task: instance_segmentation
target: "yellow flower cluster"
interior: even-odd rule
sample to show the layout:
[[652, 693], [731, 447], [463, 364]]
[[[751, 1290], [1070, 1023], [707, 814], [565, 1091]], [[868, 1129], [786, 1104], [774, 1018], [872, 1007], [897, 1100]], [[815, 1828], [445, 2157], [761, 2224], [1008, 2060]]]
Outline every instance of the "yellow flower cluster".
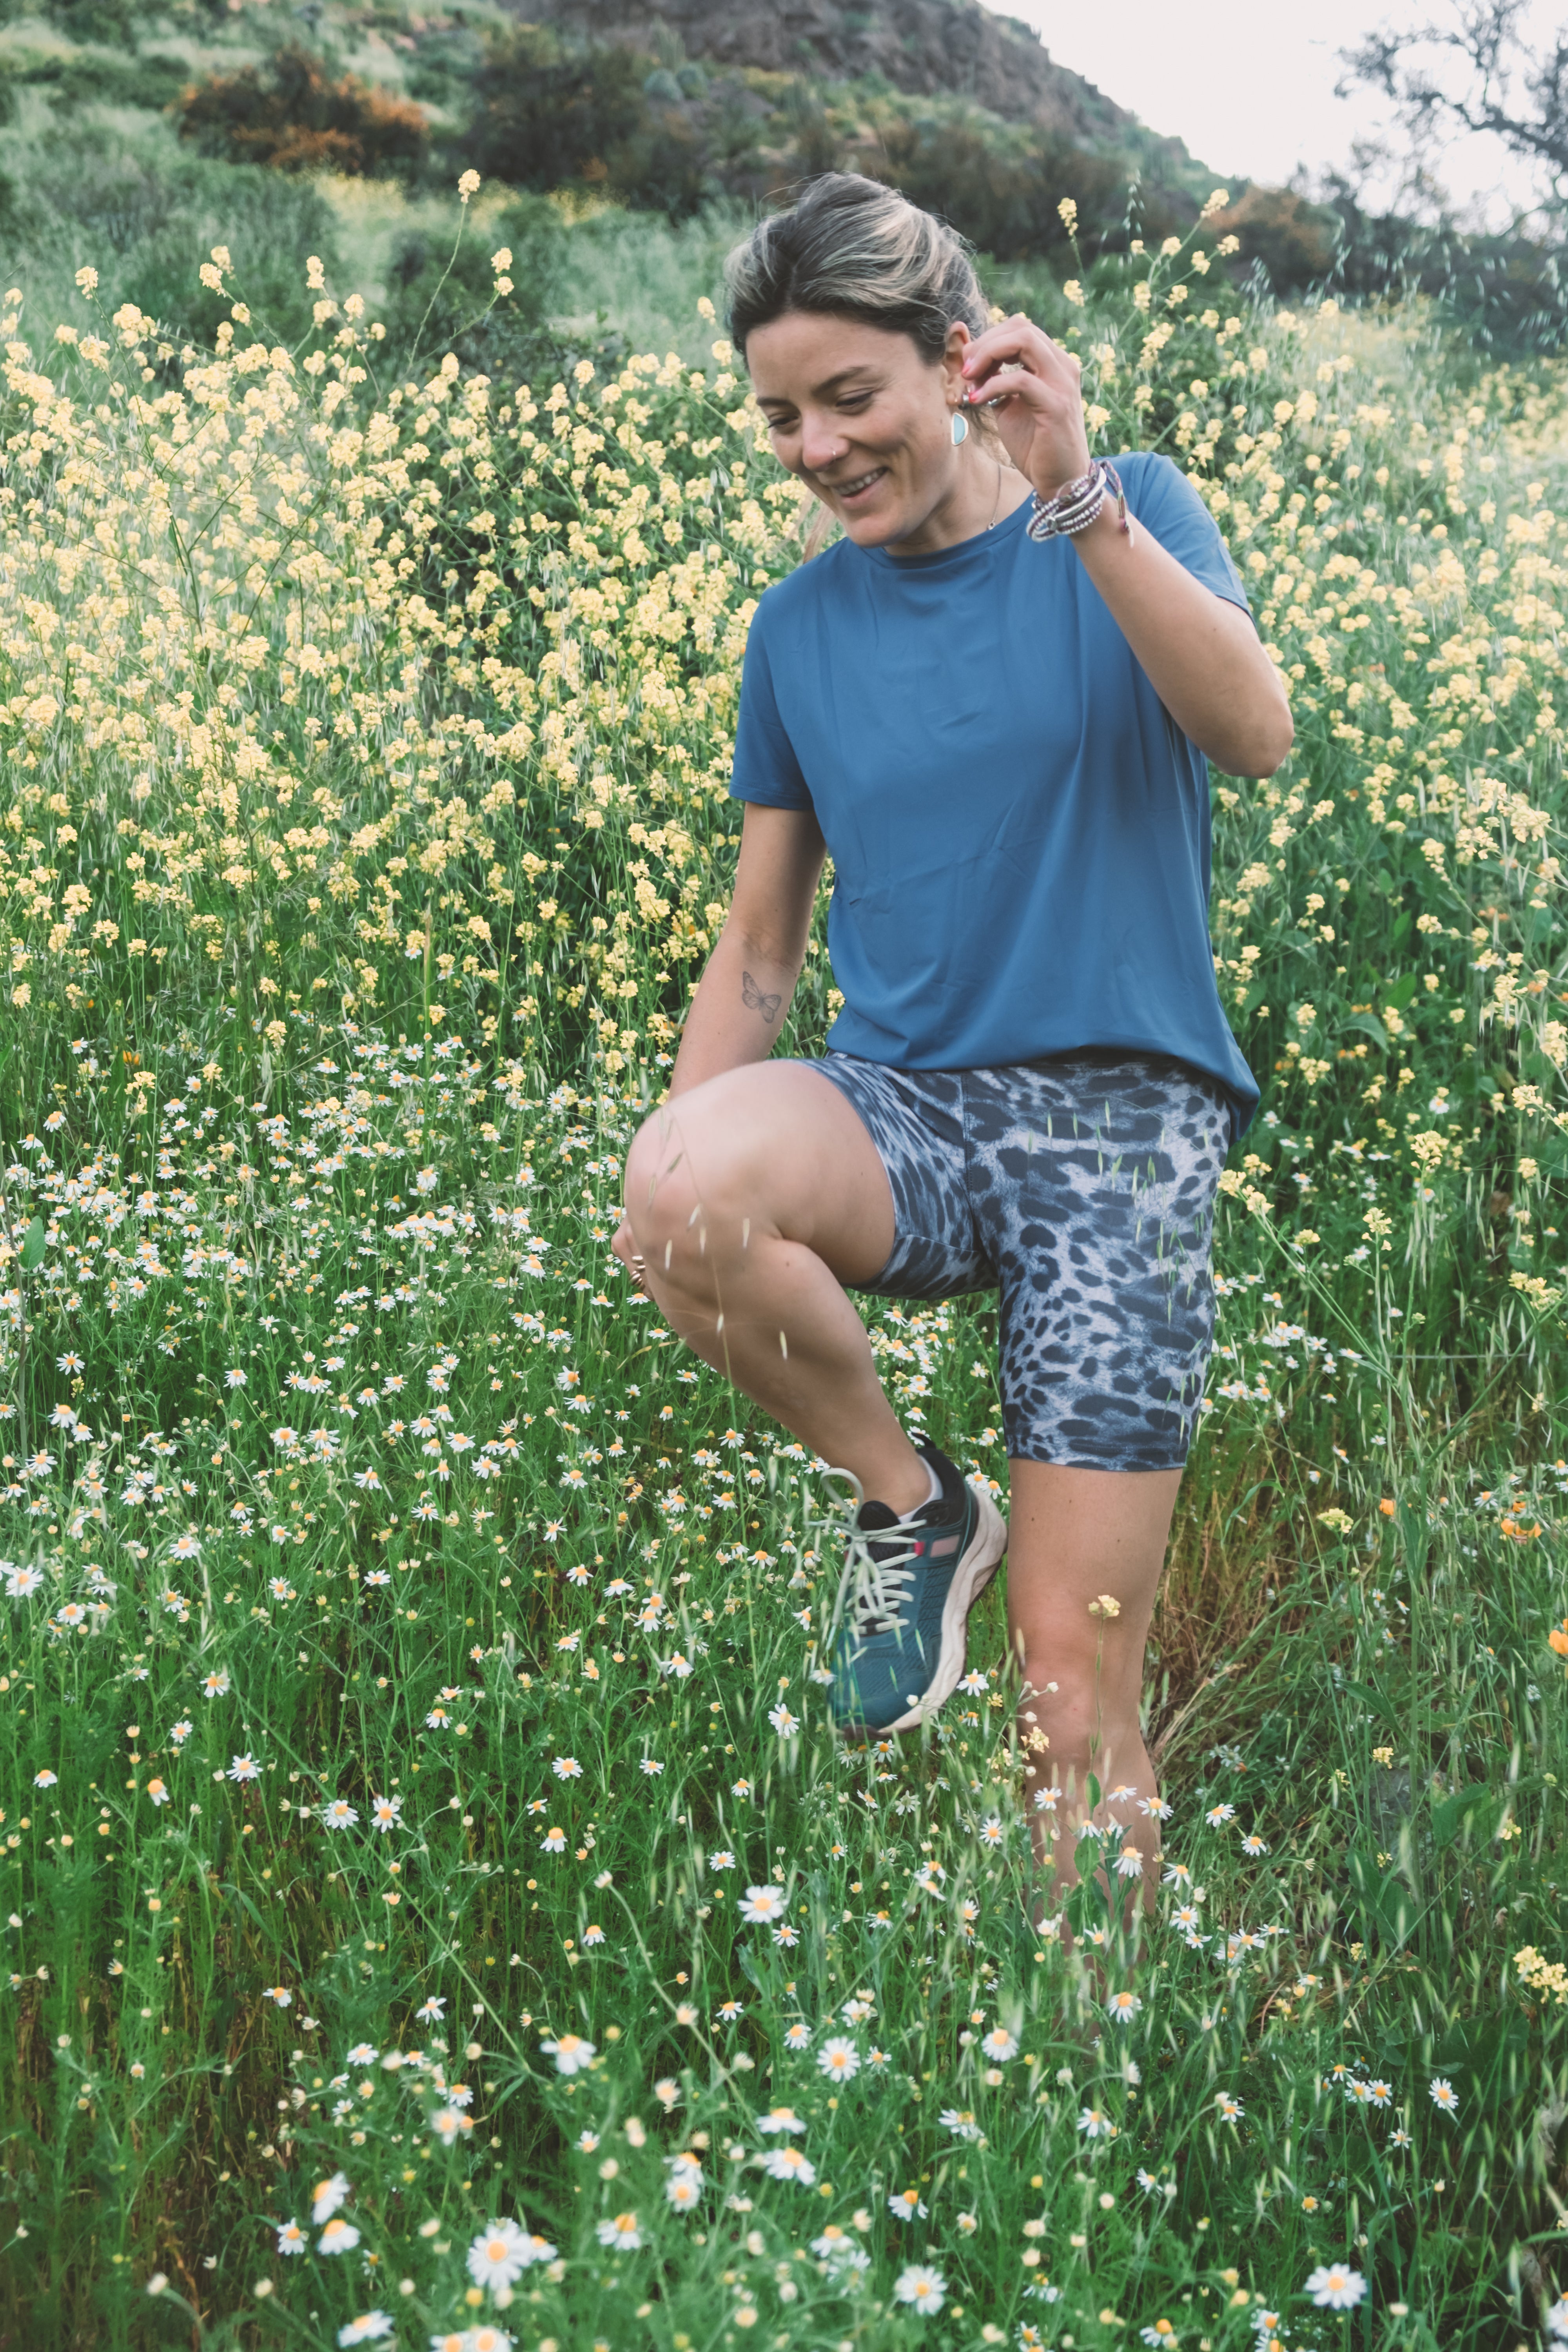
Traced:
[[1549, 2000], [1561, 2007], [1568, 2007], [1568, 1967], [1561, 1962], [1549, 1961], [1532, 1946], [1525, 1946], [1514, 1955], [1514, 1965], [1521, 1986], [1542, 2000]]

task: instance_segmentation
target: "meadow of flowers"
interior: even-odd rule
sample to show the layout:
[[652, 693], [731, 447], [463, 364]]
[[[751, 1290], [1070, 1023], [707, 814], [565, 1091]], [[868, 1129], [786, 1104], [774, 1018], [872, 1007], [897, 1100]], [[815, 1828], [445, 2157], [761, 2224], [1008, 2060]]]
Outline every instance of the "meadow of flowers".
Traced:
[[[1568, 1723], [1562, 1213], [1567, 1164], [1562, 382], [1545, 368], [1471, 370], [1416, 317], [1255, 311], [1223, 279], [1222, 214], [1177, 247], [1102, 264], [1061, 303], [1101, 446], [1171, 448], [1219, 517], [1295, 697], [1297, 748], [1270, 783], [1215, 779], [1215, 965], [1265, 1103], [1225, 1183], [1219, 1347], [1173, 1541], [1147, 1688], [1164, 1817], [1121, 1826], [1163, 1853], [1158, 1911], [1129, 1923], [1113, 1837], [1035, 1930], [1023, 1744], [995, 1592], [975, 1615], [968, 1680], [924, 1736], [849, 1743], [829, 1727], [821, 1685], [838, 1542], [817, 1463], [674, 1341], [610, 1255], [627, 1142], [659, 1092], [729, 891], [741, 813], [725, 793], [741, 656], [755, 597], [799, 556], [801, 517], [714, 320], [710, 368], [655, 352], [525, 384], [466, 376], [453, 359], [384, 382], [375, 319], [315, 268], [316, 331], [288, 350], [247, 309], [243, 254], [207, 265], [233, 312], [212, 351], [178, 348], [87, 269], [75, 318], [35, 320], [7, 293], [0, 483], [3, 1307], [0, 2309], [15, 2343], [705, 2352], [710, 2347], [1488, 2347], [1568, 2340]], [[900, 1410], [1000, 1490], [993, 1307], [862, 1305]], [[821, 947], [807, 959], [789, 1050], [816, 1050], [836, 1000]]]

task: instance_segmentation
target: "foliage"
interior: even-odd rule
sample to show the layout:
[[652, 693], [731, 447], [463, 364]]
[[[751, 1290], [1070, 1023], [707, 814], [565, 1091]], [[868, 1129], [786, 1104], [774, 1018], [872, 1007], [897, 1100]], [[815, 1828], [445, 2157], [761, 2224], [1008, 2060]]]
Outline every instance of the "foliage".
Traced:
[[[1221, 1214], [1220, 1349], [1182, 1505], [1148, 1705], [1172, 1805], [1159, 1915], [1129, 1925], [1086, 1871], [1072, 1947], [1037, 1909], [999, 1605], [986, 1597], [961, 1696], [922, 1739], [845, 1744], [825, 1721], [820, 1664], [837, 1566], [813, 1465], [672, 1340], [608, 1256], [624, 1163], [730, 894], [738, 822], [726, 790], [741, 656], [756, 594], [799, 555], [797, 504], [722, 342], [700, 371], [656, 352], [517, 383], [443, 361], [385, 382], [384, 320], [312, 283], [315, 324], [295, 349], [261, 328], [241, 246], [207, 262], [214, 347], [184, 358], [88, 272], [92, 331], [6, 314], [0, 597], [4, 1012], [5, 1730], [0, 1791], [13, 1954], [3, 2078], [7, 2292], [42, 2341], [270, 2343], [773, 2343], [945, 2342], [1494, 2347], [1561, 2312], [1565, 1729], [1561, 1208], [1564, 1175], [1558, 377], [1496, 369], [1456, 395], [1421, 321], [1227, 310], [1209, 295], [1226, 255], [1206, 222], [1184, 245], [1082, 268], [1064, 297], [1101, 445], [1170, 448], [1222, 522], [1296, 699], [1297, 750], [1272, 783], [1216, 779], [1215, 940], [1223, 995], [1266, 1091]], [[987, 1307], [864, 1306], [899, 1410], [1000, 1487]], [[835, 998], [817, 926], [786, 1050], [816, 1051]]]
[[[521, 26], [491, 37], [471, 68], [474, 100], [451, 159], [528, 188], [589, 187], [679, 222], [721, 194], [763, 204], [816, 171], [850, 168], [884, 180], [954, 226], [995, 264], [1069, 271], [1073, 258], [1058, 214], [1064, 194], [1077, 206], [1079, 256], [1125, 255], [1135, 237], [1152, 245], [1191, 227], [1209, 182], [1183, 150], [1153, 139], [1088, 148], [1026, 123], [1005, 121], [965, 97], [911, 98], [875, 78], [838, 82], [800, 75], [659, 65], [624, 47], [573, 44], [549, 27]], [[1556, 349], [1563, 329], [1555, 246], [1519, 231], [1488, 236], [1367, 212], [1348, 183], [1337, 182], [1315, 200], [1295, 189], [1240, 189], [1230, 226], [1237, 242], [1226, 273], [1238, 287], [1253, 278], [1281, 297], [1314, 288], [1377, 301], [1422, 293], [1439, 300], [1453, 325], [1490, 352]]]
[[1521, 34], [1520, 0], [1469, 0], [1435, 21], [1394, 30], [1385, 26], [1368, 35], [1346, 58], [1347, 80], [1361, 80], [1392, 102], [1418, 150], [1429, 150], [1443, 131], [1495, 137], [1517, 156], [1534, 163], [1559, 215], [1568, 198], [1568, 37], [1560, 26], [1536, 45]]
[[[687, 58], [668, 25], [652, 27], [648, 55], [511, 21], [384, 13], [374, 28], [332, 5], [311, 31], [331, 58], [372, 28], [379, 37], [374, 82], [292, 44], [258, 64], [249, 45], [271, 28], [203, 0], [176, 0], [155, 20], [125, 13], [118, 0], [61, 0], [57, 26], [81, 47], [45, 53], [17, 46], [0, 57], [0, 121], [13, 120], [26, 91], [55, 102], [57, 140], [91, 182], [100, 177], [100, 107], [119, 111], [110, 143], [122, 145], [126, 110], [165, 111], [192, 89], [179, 125], [213, 160], [237, 156], [289, 171], [397, 173], [416, 196], [438, 175], [469, 167], [521, 190], [652, 211], [678, 225], [770, 202], [811, 171], [844, 166], [886, 179], [954, 223], [997, 269], [1050, 286], [1075, 266], [1057, 215], [1060, 195], [1070, 192], [1079, 208], [1079, 254], [1089, 262], [1187, 229], [1210, 183], [1182, 147], [1124, 120], [1087, 145], [990, 112], [961, 89], [917, 96], [870, 72], [854, 79], [722, 67]], [[1563, 332], [1557, 242], [1516, 229], [1494, 236], [1368, 210], [1355, 186], [1336, 180], [1318, 194], [1235, 185], [1233, 284], [1289, 296], [1312, 288], [1373, 302], [1428, 295], [1458, 333], [1488, 356], [1556, 349]], [[15, 147], [0, 174], [0, 232], [13, 250], [48, 248], [48, 215], [28, 199], [29, 137]], [[174, 27], [200, 27], [194, 65], [142, 41], [167, 40]], [[198, 252], [234, 226], [249, 195], [237, 184], [233, 218], [212, 220]], [[422, 268], [412, 248], [400, 256], [391, 294]], [[187, 251], [162, 277], [170, 293], [190, 275]], [[465, 343], [464, 364], [491, 362]], [[153, 140], [132, 142], [150, 160]]]
[[39, 13], [69, 40], [88, 44], [104, 44], [134, 50], [140, 27], [135, 0], [47, 0]]
[[1457, 364], [1464, 365], [1472, 355], [1483, 364], [1498, 352], [1561, 351], [1568, 330], [1568, 310], [1562, 284], [1560, 244], [1526, 234], [1461, 233], [1446, 220], [1423, 225], [1394, 215], [1368, 215], [1351, 186], [1331, 184], [1320, 214], [1333, 222], [1336, 247], [1330, 277], [1337, 290], [1358, 299], [1401, 299], [1416, 293], [1433, 298], [1452, 328]]
[[[383, 316], [387, 341], [384, 362], [391, 373], [415, 363], [417, 353], [454, 352], [465, 369], [498, 379], [530, 372], [557, 351], [547, 323], [567, 292], [566, 230], [559, 211], [542, 199], [519, 196], [488, 211], [482, 237], [474, 233], [454, 246], [416, 227], [399, 238], [394, 249]], [[504, 245], [511, 256], [507, 273], [513, 279], [513, 296], [502, 305], [495, 304], [489, 251]]]
[[497, 36], [488, 45], [475, 74], [476, 107], [467, 138], [478, 170], [516, 184], [545, 191], [583, 177], [587, 166], [599, 180], [605, 176], [604, 156], [638, 128], [644, 117], [641, 85], [646, 65], [625, 48], [584, 55], [568, 53], [549, 29], [523, 24]]
[[[1124, 238], [1130, 159], [1125, 153], [1093, 154], [1023, 125], [1005, 122], [967, 100], [911, 99], [878, 79], [838, 83], [760, 70], [709, 72], [698, 63], [673, 69], [620, 46], [572, 45], [552, 29], [523, 25], [492, 37], [474, 72], [476, 104], [461, 142], [462, 159], [510, 183], [545, 190], [574, 183], [599, 186], [623, 202], [687, 218], [707, 195], [760, 197], [820, 170], [853, 167], [896, 183], [913, 199], [952, 219], [973, 243], [1004, 259], [1065, 247], [1055, 206], [1065, 186], [1076, 188], [1087, 238]], [[1156, 234], [1192, 222], [1199, 196], [1157, 179], [1142, 203]]]
[[[528, 188], [549, 190], [574, 182], [604, 187], [678, 220], [689, 215], [712, 186], [700, 144], [679, 112], [682, 93], [671, 76], [649, 70], [649, 61], [621, 47], [591, 51], [568, 47], [549, 29], [523, 24], [490, 39], [475, 77], [476, 105], [462, 142], [465, 158], [483, 173]], [[668, 100], [658, 89], [661, 80], [669, 85]]]
[[419, 108], [352, 75], [331, 81], [321, 58], [293, 42], [275, 50], [263, 66], [247, 66], [228, 76], [213, 76], [186, 89], [180, 104], [180, 132], [206, 153], [287, 171], [328, 169], [352, 174], [416, 167], [425, 155], [429, 128]]
[[62, 105], [73, 108], [96, 103], [159, 110], [173, 103], [188, 82], [188, 72], [182, 58], [153, 51], [128, 58], [106, 50], [83, 48], [71, 52], [9, 52], [0, 64], [0, 116], [8, 121], [15, 112], [17, 90], [26, 87], [45, 89]]
[[105, 129], [86, 152], [75, 129], [58, 124], [31, 145], [27, 175], [8, 224], [0, 221], [7, 268], [29, 281], [42, 270], [65, 287], [91, 257], [113, 260], [118, 291], [164, 325], [167, 340], [210, 342], [228, 308], [200, 284], [197, 273], [215, 243], [231, 235], [255, 257], [247, 279], [257, 307], [280, 338], [290, 342], [311, 327], [312, 307], [304, 282], [306, 259], [313, 252], [331, 265], [336, 256], [335, 216], [316, 185], [305, 179], [279, 178], [255, 165], [237, 166], [169, 151], [168, 142], [132, 140]]

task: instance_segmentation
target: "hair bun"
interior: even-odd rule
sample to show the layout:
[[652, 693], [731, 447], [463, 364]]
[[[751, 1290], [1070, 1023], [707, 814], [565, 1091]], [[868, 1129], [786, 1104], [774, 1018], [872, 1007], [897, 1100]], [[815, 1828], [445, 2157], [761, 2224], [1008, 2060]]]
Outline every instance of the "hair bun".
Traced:
[[731, 338], [743, 359], [748, 335], [788, 311], [835, 314], [910, 337], [929, 363], [941, 360], [953, 322], [963, 322], [975, 336], [984, 331], [990, 314], [965, 240], [950, 226], [911, 203], [895, 189], [858, 173], [828, 173], [807, 183], [790, 209], [764, 217], [728, 256], [724, 267]]

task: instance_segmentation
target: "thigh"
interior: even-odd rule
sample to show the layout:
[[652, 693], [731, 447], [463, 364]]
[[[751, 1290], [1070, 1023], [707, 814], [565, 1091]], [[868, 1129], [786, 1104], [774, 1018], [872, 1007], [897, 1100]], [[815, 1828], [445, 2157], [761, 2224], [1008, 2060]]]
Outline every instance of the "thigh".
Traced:
[[848, 1286], [879, 1296], [914, 1299], [949, 1297], [996, 1287], [997, 1274], [981, 1242], [968, 1193], [962, 1072], [901, 1069], [833, 1051], [820, 1063], [807, 1064], [831, 1081], [859, 1115], [886, 1171], [894, 1206], [894, 1241], [885, 1263], [869, 1277]]
[[626, 1212], [644, 1255], [662, 1254], [669, 1237], [683, 1237], [700, 1214], [712, 1247], [749, 1247], [752, 1237], [777, 1236], [809, 1246], [845, 1285], [873, 1275], [887, 1260], [894, 1239], [894, 1206], [888, 1175], [867, 1128], [843, 1094], [805, 1060], [774, 1059], [722, 1072], [656, 1108], [640, 1129], [628, 1152], [626, 1175]]
[[1009, 1453], [1038, 1461], [1106, 1471], [1163, 1472], [1182, 1467], [1197, 1419], [1215, 1325], [1211, 1255], [1214, 1202], [1231, 1134], [1231, 1106], [1215, 1084], [1177, 1065], [1134, 1057], [1110, 1065], [1061, 1063], [974, 1076], [972, 1151], [987, 1170], [986, 1218], [994, 1223], [1002, 1286], [1002, 1389]]

